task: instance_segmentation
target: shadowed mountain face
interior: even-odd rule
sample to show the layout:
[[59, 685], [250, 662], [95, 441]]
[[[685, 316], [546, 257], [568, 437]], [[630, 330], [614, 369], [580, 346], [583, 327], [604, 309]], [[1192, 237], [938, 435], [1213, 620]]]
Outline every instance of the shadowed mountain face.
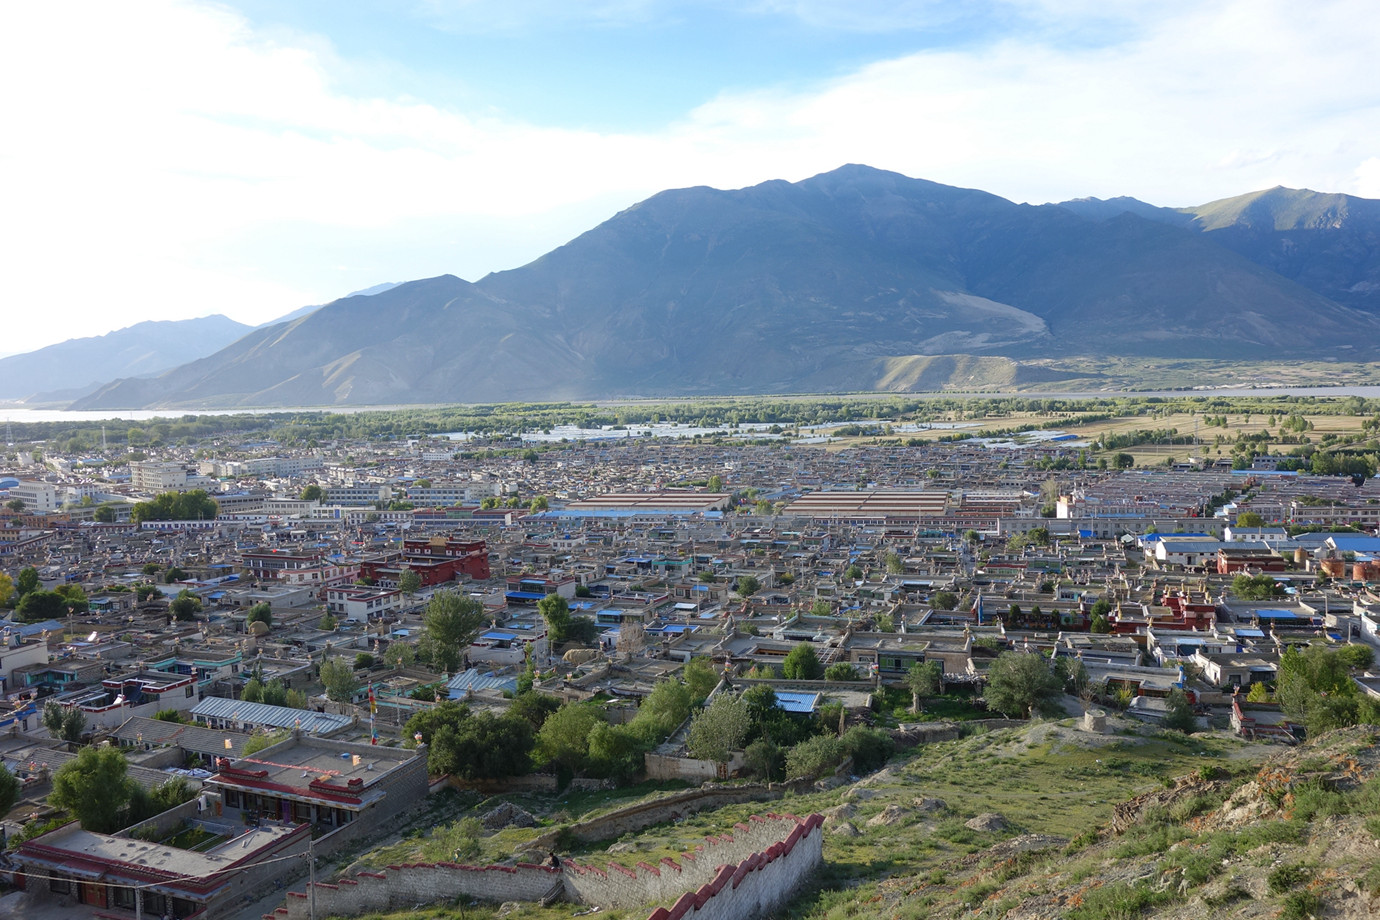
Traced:
[[659, 193], [524, 267], [469, 283], [450, 276], [411, 282], [369, 297], [347, 297], [299, 319], [253, 332], [224, 350], [152, 379], [116, 381], [76, 406], [337, 405], [932, 388], [941, 368], [980, 370], [987, 379], [1032, 379], [1023, 359], [1092, 354], [1249, 359], [1335, 357], [1337, 342], [1353, 346], [1348, 357], [1369, 358], [1380, 343], [1380, 319], [1345, 306], [1217, 244], [1192, 217], [1147, 206], [1129, 209], [1110, 203], [1032, 206], [860, 166], [849, 166], [794, 184], [776, 181], [741, 190], [685, 189]]
[[1380, 315], [1380, 201], [1349, 196], [1278, 187], [1193, 207], [1177, 209], [1158, 208], [1128, 197], [1108, 200], [1084, 199], [1062, 203], [1063, 207], [1084, 216], [1105, 220], [1126, 212], [1198, 231], [1214, 242], [1341, 305]]

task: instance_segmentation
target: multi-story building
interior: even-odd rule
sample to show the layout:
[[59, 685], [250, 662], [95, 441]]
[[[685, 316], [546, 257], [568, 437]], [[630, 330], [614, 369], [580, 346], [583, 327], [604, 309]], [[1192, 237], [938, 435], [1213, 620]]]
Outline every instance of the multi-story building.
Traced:
[[357, 622], [367, 623], [372, 618], [397, 612], [402, 608], [403, 598], [401, 592], [394, 590], [354, 586], [340, 585], [326, 589], [327, 608], [333, 615]]
[[131, 484], [134, 489], [144, 492], [157, 493], [172, 491], [185, 491], [188, 487], [188, 469], [184, 463], [149, 460], [131, 462]]
[[58, 510], [60, 503], [57, 485], [39, 480], [20, 480], [17, 485], [11, 486], [7, 493], [7, 500], [22, 500], [26, 512], [33, 514], [45, 514]]

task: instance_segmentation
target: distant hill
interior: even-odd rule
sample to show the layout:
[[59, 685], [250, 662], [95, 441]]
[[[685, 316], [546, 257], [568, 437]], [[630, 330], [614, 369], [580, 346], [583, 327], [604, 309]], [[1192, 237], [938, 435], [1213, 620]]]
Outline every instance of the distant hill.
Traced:
[[929, 389], [965, 385], [965, 377], [1035, 379], [1051, 370], [1027, 366], [1032, 359], [1102, 355], [1249, 360], [1371, 358], [1380, 353], [1380, 319], [1262, 265], [1198, 228], [1201, 218], [1128, 200], [1022, 206], [982, 191], [955, 188], [862, 166], [848, 166], [799, 182], [772, 181], [741, 190], [683, 189], [656, 194], [527, 265], [470, 283], [449, 275], [400, 285], [375, 295], [347, 297], [297, 319], [255, 331], [221, 351], [149, 379], [117, 381], [73, 405], [77, 408], [390, 404], [675, 395]]
[[249, 331], [250, 327], [219, 315], [187, 320], [144, 322], [100, 336], [72, 339], [33, 351], [0, 359], [0, 399], [22, 399], [47, 391], [82, 391], [120, 377], [153, 375], [219, 350]]
[[1086, 199], [1064, 202], [1061, 206], [1084, 216], [1104, 220], [1125, 212], [1202, 232], [1211, 240], [1339, 304], [1380, 315], [1380, 201], [1345, 195], [1277, 187], [1178, 210], [1154, 207], [1132, 198]]

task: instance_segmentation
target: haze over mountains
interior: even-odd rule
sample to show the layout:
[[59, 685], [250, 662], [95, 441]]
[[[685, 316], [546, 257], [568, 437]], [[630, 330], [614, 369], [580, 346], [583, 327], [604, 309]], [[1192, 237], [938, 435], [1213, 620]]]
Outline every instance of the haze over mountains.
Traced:
[[153, 377], [117, 380], [72, 405], [82, 409], [385, 404], [718, 394], [933, 389], [976, 371], [1020, 384], [1059, 374], [1030, 360], [1096, 356], [1373, 360], [1380, 351], [1380, 201], [1278, 188], [1187, 209], [1160, 208], [1131, 199], [1083, 199], [1056, 205], [1018, 205], [982, 191], [953, 188], [863, 166], [848, 166], [799, 182], [774, 181], [741, 190], [681, 189], [654, 195], [526, 266], [469, 283], [449, 275], [400, 285], [375, 295], [346, 297], [297, 319], [253, 331], [221, 350]]

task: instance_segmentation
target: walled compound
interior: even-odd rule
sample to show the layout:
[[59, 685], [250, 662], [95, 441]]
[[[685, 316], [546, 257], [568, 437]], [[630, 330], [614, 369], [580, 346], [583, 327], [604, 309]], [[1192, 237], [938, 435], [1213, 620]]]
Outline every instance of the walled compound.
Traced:
[[791, 815], [767, 814], [735, 825], [731, 834], [710, 837], [678, 859], [665, 858], [657, 865], [642, 863], [630, 868], [613, 862], [600, 869], [590, 864], [567, 859], [561, 868], [529, 864], [475, 867], [451, 863], [397, 865], [311, 886], [307, 892], [289, 892], [284, 906], [265, 916], [265, 920], [307, 920], [313, 893], [317, 916], [347, 916], [464, 898], [494, 901], [550, 901], [561, 898], [602, 908], [631, 908], [676, 899], [672, 908], [658, 908], [648, 920], [679, 920], [691, 912], [704, 920], [750, 920], [795, 896], [801, 883], [822, 863], [822, 815], [813, 814], [804, 819]]

